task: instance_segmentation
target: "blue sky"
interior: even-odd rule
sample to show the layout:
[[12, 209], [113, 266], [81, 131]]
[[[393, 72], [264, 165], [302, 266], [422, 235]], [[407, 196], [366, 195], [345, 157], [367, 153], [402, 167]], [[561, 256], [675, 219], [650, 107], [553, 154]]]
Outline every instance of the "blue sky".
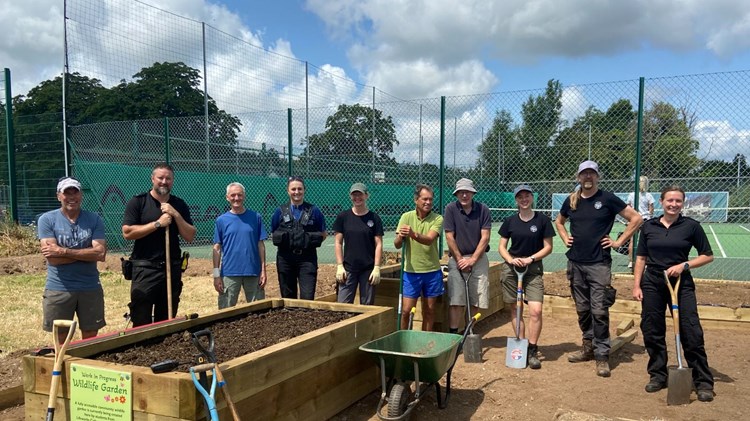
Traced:
[[[331, 92], [319, 96], [349, 103], [361, 101], [362, 85], [375, 86], [383, 92], [404, 99], [543, 89], [549, 79], [557, 79], [567, 86], [655, 77], [734, 71], [750, 69], [750, 1], [722, 0], [505, 0], [276, 0], [139, 0], [143, 3], [207, 24], [231, 36], [294, 59], [306, 61], [344, 81], [361, 84], [358, 89], [347, 88], [316, 73], [315, 88]], [[12, 69], [14, 95], [23, 94], [41, 81], [57, 76], [62, 70], [62, 0], [0, 0], [0, 27], [4, 28], [0, 43], [0, 66]], [[97, 25], [121, 25], [127, 33], [158, 37], [110, 59], [123, 68], [116, 72], [99, 56], [82, 53], [72, 59], [78, 70], [83, 65], [106, 84], [113, 84], [137, 71], [141, 66], [137, 59], [166, 61], [146, 49], [160, 43], [168, 49], [177, 48], [183, 40], [164, 23], [140, 21], [141, 16], [129, 17], [134, 0], [68, 0], [69, 12], [92, 20]], [[249, 74], [288, 88], [286, 94], [293, 98], [305, 83], [287, 74], [274, 74], [271, 63], [268, 70], [258, 77], [253, 64], [224, 56], [226, 63], [221, 84], [208, 90], [217, 99], [224, 89], [228, 99], [250, 95], [244, 86]], [[737, 127], [737, 121], [729, 121], [725, 143], [740, 139], [747, 143], [750, 123]], [[267, 109], [285, 109], [284, 95], [274, 91]], [[478, 120], [464, 129], [474, 137], [488, 124]], [[220, 105], [232, 112], [240, 112], [230, 100]], [[84, 40], [92, 44], [107, 42], [103, 35], [101, 40]], [[714, 127], [727, 122], [713, 120], [707, 124]], [[495, 112], [487, 107], [483, 112], [490, 118]], [[323, 100], [314, 106], [330, 106]], [[410, 149], [407, 141], [400, 148]]]
[[[144, 0], [144, 2], [221, 28], [227, 23], [253, 33], [263, 48], [271, 48], [280, 41], [287, 42], [294, 57], [319, 66], [330, 65], [343, 69], [355, 82], [371, 85], [400, 97], [415, 98], [445, 93], [460, 75], [456, 68], [472, 69], [478, 80], [460, 84], [467, 94], [543, 88], [548, 79], [555, 78], [568, 85], [653, 77], [750, 69], [750, 2], [730, 0], [641, 0], [625, 2], [614, 0], [509, 0], [496, 2], [483, 0], [443, 1], [349, 0]], [[19, 93], [60, 71], [62, 52], [62, 0], [42, 0], [30, 1], [0, 0], [3, 13], [0, 23], [6, 30], [0, 40], [0, 66], [13, 69]], [[398, 69], [422, 69], [434, 76], [408, 78], [411, 88], [405, 89], [394, 81], [400, 77]], [[125, 0], [105, 0], [115, 4]]]

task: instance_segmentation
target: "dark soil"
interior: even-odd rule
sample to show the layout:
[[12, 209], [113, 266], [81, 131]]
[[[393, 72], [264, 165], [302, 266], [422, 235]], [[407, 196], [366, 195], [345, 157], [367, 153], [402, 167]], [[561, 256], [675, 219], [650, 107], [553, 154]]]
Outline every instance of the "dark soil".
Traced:
[[[225, 362], [352, 317], [355, 313], [338, 312], [326, 310], [292, 308], [274, 309], [260, 313], [253, 313], [233, 319], [218, 322], [208, 327], [214, 340], [214, 353], [218, 363]], [[179, 365], [172, 370], [187, 372], [191, 366], [198, 364], [198, 359], [202, 354], [193, 342], [192, 332], [185, 330], [150, 342], [108, 352], [91, 357], [93, 359], [121, 364], [149, 367], [153, 364], [170, 360], [177, 361]], [[200, 335], [200, 342], [204, 349], [209, 349], [208, 335]]]

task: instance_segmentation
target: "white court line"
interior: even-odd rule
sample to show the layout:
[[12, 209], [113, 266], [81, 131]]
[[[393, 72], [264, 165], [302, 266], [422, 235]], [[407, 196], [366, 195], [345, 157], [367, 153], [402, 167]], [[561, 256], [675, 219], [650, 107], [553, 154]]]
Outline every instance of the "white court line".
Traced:
[[714, 236], [715, 241], [718, 246], [723, 258], [725, 258], [727, 257], [725, 252], [712, 226], [710, 224], [709, 227], [713, 236]]
[[747, 228], [741, 225], [739, 225], [739, 227], [749, 232], [750, 232], [750, 229]]

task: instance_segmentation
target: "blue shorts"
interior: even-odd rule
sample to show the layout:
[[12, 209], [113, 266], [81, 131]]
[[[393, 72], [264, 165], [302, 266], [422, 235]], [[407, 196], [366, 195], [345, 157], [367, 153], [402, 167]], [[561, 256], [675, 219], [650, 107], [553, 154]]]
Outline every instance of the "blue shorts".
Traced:
[[425, 273], [414, 273], [404, 272], [403, 277], [403, 297], [416, 299], [422, 296], [429, 298], [437, 297], [444, 294], [443, 273], [441, 269], [436, 271]]

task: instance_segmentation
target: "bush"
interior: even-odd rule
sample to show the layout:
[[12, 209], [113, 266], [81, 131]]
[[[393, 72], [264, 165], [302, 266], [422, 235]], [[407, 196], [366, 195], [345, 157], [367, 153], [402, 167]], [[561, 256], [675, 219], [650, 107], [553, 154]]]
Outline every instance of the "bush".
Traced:
[[0, 257], [17, 256], [39, 253], [39, 243], [36, 237], [36, 232], [34, 227], [20, 225], [16, 223], [7, 216], [0, 219]]

